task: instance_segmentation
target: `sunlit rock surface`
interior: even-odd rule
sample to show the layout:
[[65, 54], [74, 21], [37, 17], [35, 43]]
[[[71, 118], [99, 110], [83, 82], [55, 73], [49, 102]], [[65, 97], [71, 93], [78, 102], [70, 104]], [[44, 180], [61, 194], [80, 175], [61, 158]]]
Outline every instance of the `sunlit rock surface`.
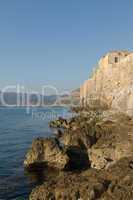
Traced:
[[133, 115], [133, 52], [123, 51], [112, 51], [114, 52], [110, 52], [100, 59], [100, 60], [97, 66], [94, 70], [91, 79], [85, 81], [80, 90], [80, 99], [82, 104], [87, 105], [85, 104], [89, 104], [95, 99], [99, 99], [103, 104], [103, 102], [107, 104], [110, 108], [118, 111], [122, 111], [131, 115]]

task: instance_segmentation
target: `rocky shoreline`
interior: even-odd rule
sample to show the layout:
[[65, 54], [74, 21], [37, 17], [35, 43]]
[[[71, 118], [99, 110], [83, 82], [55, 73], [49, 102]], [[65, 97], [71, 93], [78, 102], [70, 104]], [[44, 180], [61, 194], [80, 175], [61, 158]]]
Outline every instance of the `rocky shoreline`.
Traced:
[[92, 110], [80, 108], [74, 109], [78, 114], [74, 117], [68, 120], [61, 118], [49, 123], [50, 127], [56, 129], [56, 134], [50, 138], [38, 138], [33, 141], [32, 145], [25, 158], [24, 165], [28, 171], [44, 171], [48, 175], [47, 171], [50, 168], [57, 170], [58, 172], [55, 176], [51, 176], [43, 181], [42, 180], [42, 185], [36, 187], [31, 193], [29, 199], [32, 200], [87, 200], [132, 200], [133, 198], [133, 137], [133, 119], [130, 117], [122, 113], [117, 113], [107, 110]]

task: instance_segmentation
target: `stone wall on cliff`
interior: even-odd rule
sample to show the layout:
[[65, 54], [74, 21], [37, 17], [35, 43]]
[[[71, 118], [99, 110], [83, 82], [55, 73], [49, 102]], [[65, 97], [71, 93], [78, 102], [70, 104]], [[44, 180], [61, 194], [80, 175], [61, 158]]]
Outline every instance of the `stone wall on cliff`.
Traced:
[[82, 104], [89, 104], [90, 100], [94, 99], [95, 98], [99, 99], [102, 103], [102, 101], [106, 101], [106, 102], [110, 108], [125, 112], [129, 114], [133, 115], [133, 52], [123, 51], [114, 51], [107, 54], [103, 57], [99, 61], [97, 69], [95, 69], [91, 79], [85, 81], [83, 85], [81, 86], [80, 91], [80, 99]]

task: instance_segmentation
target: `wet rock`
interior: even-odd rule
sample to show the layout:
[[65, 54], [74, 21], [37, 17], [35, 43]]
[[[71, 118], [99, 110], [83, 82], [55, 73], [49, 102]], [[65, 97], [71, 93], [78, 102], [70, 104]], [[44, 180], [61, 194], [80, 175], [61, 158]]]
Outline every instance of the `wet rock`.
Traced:
[[28, 152], [25, 159], [24, 164], [24, 165], [26, 168], [30, 168], [32, 167], [41, 165], [45, 163], [49, 166], [61, 169], [64, 169], [66, 165], [69, 161], [69, 157], [67, 155], [60, 146], [58, 140], [54, 139], [55, 138], [47, 139], [40, 138], [33, 140], [33, 142], [31, 148]]

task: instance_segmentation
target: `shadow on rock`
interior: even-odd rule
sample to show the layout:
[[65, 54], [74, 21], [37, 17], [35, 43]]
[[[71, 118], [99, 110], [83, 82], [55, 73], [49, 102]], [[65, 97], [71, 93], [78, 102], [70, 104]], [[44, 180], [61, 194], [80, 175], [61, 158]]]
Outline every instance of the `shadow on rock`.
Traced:
[[87, 151], [80, 148], [76, 146], [69, 146], [66, 151], [67, 156], [68, 154], [69, 160], [68, 164], [67, 164], [65, 169], [68, 170], [72, 171], [73, 170], [81, 170], [86, 169], [90, 167], [90, 162], [88, 156]]

